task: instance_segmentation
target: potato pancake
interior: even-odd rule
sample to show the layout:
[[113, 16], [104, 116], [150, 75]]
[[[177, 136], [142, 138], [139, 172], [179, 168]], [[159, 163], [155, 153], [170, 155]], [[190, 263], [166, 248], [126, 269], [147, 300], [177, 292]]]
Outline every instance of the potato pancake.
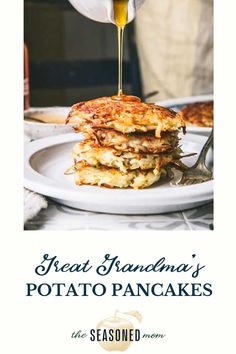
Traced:
[[152, 185], [158, 181], [162, 176], [166, 176], [165, 170], [163, 169], [158, 173], [155, 174], [152, 170], [148, 170], [144, 171], [138, 170], [129, 171], [125, 173], [122, 172], [118, 169], [106, 167], [94, 167], [87, 164], [82, 160], [77, 166], [77, 170], [75, 173], [75, 183], [78, 185], [95, 185], [102, 186], [110, 188], [126, 188], [130, 187], [136, 189], [140, 189], [148, 187]]
[[118, 168], [120, 171], [125, 172], [128, 170], [140, 169], [143, 170], [153, 169], [151, 170], [159, 171], [161, 167], [169, 163], [175, 159], [179, 159], [180, 153], [179, 149], [169, 154], [142, 154], [127, 152], [118, 151], [113, 148], [109, 147], [101, 147], [96, 145], [93, 140], [85, 140], [81, 142], [76, 144], [75, 144], [72, 151], [72, 155], [75, 161], [82, 160], [86, 161], [89, 165], [93, 166], [97, 166], [102, 165], [109, 167]]
[[187, 105], [178, 113], [178, 116], [183, 119], [187, 123], [185, 124], [195, 126], [202, 127], [213, 127], [213, 102], [211, 101], [209, 102], [199, 102]]
[[162, 133], [168, 131], [175, 131], [181, 128], [185, 129], [185, 123], [181, 116], [177, 116], [175, 112], [167, 108], [161, 107], [154, 104], [130, 101], [121, 101], [113, 99], [110, 97], [104, 97], [92, 100], [75, 104], [68, 116], [67, 122], [74, 123], [76, 128], [82, 131], [88, 128], [98, 128], [113, 129], [124, 134], [135, 132], [142, 132], [155, 131], [155, 137], [160, 138]]
[[178, 132], [163, 133], [161, 138], [156, 138], [154, 132], [152, 131], [145, 133], [137, 133], [123, 134], [119, 132], [112, 129], [90, 129], [83, 132], [86, 138], [93, 138], [97, 141], [100, 146], [107, 147], [112, 147], [120, 151], [126, 152], [145, 153], [152, 154], [165, 152], [169, 152], [176, 148], [178, 144], [179, 140], [178, 136]]

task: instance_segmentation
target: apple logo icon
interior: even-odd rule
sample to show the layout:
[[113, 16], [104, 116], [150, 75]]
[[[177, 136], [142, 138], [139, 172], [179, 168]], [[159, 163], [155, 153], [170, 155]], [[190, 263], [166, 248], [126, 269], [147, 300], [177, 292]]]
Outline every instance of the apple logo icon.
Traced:
[[[122, 352], [128, 349], [132, 342], [130, 339], [129, 334], [134, 331], [134, 327], [131, 321], [123, 317], [117, 315], [119, 311], [116, 311], [114, 315], [99, 322], [97, 326], [97, 332], [99, 329], [100, 335], [101, 333], [101, 338], [98, 342], [102, 348], [108, 351], [118, 351]], [[123, 313], [119, 312], [119, 314], [123, 314], [135, 317], [140, 323], [142, 316], [136, 311], [132, 311], [127, 313]], [[126, 338], [123, 337], [124, 331], [126, 334]]]

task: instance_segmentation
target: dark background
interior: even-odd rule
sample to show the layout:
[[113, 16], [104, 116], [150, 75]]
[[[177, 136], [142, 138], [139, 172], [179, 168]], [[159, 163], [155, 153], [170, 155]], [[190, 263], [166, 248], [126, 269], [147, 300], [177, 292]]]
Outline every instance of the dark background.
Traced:
[[[115, 26], [111, 24], [105, 24], [89, 20], [78, 13], [67, 0], [24, 0], [24, 39], [29, 51], [30, 85], [30, 106], [50, 106], [54, 105], [69, 106], [76, 102], [107, 95], [117, 94], [117, 35]], [[142, 97], [138, 60], [136, 50], [134, 31], [134, 22], [126, 26], [124, 46], [124, 71], [123, 76], [125, 93], [132, 94]]]

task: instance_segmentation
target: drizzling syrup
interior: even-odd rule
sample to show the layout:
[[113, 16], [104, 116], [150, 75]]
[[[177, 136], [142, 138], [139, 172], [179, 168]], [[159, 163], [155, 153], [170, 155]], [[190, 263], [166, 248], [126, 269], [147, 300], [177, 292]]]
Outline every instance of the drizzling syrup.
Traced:
[[128, 0], [113, 0], [114, 17], [115, 23], [117, 27], [118, 43], [118, 94], [111, 97], [114, 98], [112, 99], [123, 101], [134, 101], [138, 102], [142, 101], [138, 97], [129, 95], [130, 96], [126, 96], [123, 92], [122, 78], [123, 76], [122, 70], [123, 58], [123, 45], [124, 31], [128, 18]]

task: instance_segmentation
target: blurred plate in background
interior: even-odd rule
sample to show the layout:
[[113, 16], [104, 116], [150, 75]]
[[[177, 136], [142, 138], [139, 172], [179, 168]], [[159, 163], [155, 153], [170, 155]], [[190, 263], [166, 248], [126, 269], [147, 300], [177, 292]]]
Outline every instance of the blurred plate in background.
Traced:
[[[171, 99], [163, 101], [159, 101], [155, 103], [158, 104], [158, 105], [173, 109], [173, 110], [177, 112], [179, 111], [185, 106], [189, 104], [200, 102], [204, 102], [213, 101], [213, 96], [214, 95], [210, 94], [208, 95], [204, 95], [194, 96], [179, 98]], [[212, 129], [211, 127], [203, 127], [191, 126], [187, 126], [187, 133], [189, 133], [207, 136], [209, 135]]]

